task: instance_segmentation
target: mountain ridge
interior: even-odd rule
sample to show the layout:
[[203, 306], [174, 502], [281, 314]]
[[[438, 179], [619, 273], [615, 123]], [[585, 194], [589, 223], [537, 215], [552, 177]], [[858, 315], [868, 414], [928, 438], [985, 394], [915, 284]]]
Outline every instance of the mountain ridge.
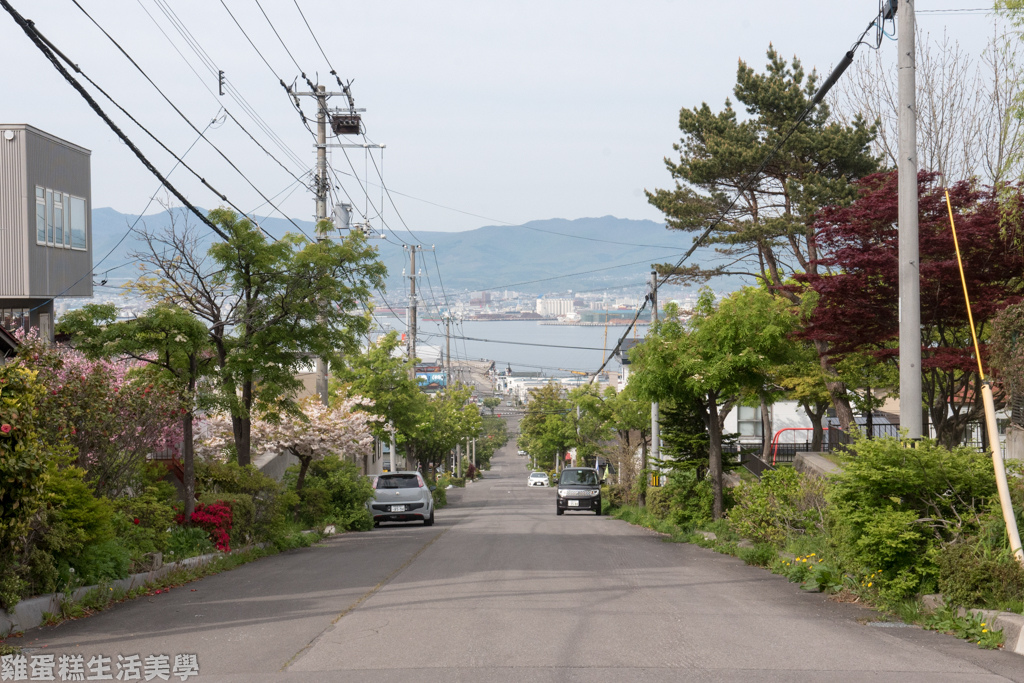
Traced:
[[[652, 264], [674, 262], [691, 246], [693, 237], [665, 229], [665, 225], [651, 220], [626, 219], [608, 215], [599, 217], [539, 219], [515, 226], [487, 225], [461, 232], [389, 230], [386, 240], [372, 239], [388, 271], [387, 292], [405, 292], [409, 259], [405, 244], [427, 245], [417, 257], [417, 269], [424, 277], [419, 289], [432, 297], [443, 298], [442, 291], [431, 292], [436, 287], [447, 293], [508, 289], [534, 294], [643, 285]], [[171, 218], [168, 211], [142, 216], [121, 213], [110, 207], [93, 209], [93, 255], [97, 279], [127, 279], [133, 253], [141, 251], [145, 244], [127, 230], [134, 223], [155, 231], [170, 225]], [[288, 220], [274, 217], [258, 217], [259, 224], [275, 238], [296, 229]], [[722, 258], [709, 247], [696, 250], [690, 262], [710, 266]], [[711, 283], [718, 290], [736, 289], [744, 284], [741, 277], [719, 277]], [[294, 220], [308, 234], [313, 235], [313, 221]], [[187, 216], [190, 225], [198, 223], [193, 216]], [[179, 209], [174, 209], [176, 220], [181, 221]]]

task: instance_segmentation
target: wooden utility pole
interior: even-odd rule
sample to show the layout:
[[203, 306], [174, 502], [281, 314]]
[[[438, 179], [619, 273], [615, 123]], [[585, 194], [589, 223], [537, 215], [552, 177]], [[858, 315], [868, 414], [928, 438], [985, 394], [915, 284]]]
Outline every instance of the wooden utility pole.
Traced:
[[417, 245], [409, 245], [410, 255], [410, 294], [409, 303], [407, 309], [407, 357], [410, 362], [410, 373], [411, 379], [415, 380], [416, 337], [417, 319], [416, 280], [417, 275], [416, 270], [416, 257]]

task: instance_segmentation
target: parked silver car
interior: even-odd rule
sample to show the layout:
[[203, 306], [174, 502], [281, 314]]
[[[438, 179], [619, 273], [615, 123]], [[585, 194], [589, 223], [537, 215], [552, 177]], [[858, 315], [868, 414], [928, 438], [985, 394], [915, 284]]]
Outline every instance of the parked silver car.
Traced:
[[382, 522], [397, 522], [422, 521], [427, 527], [434, 524], [434, 506], [432, 492], [419, 472], [404, 471], [378, 475], [373, 477], [374, 499], [368, 503], [368, 508], [373, 518], [375, 526]]

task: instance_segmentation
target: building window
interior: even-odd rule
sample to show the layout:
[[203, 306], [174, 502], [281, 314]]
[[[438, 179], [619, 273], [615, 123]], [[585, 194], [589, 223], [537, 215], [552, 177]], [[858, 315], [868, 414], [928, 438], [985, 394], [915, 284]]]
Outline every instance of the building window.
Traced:
[[738, 430], [741, 438], [761, 438], [763, 433], [760, 411], [760, 407], [750, 406], [738, 406]]
[[64, 247], [64, 212], [63, 195], [59, 192], [54, 192], [53, 216], [54, 230], [54, 246], [60, 247]]
[[30, 325], [30, 309], [26, 308], [0, 308], [0, 325], [9, 332], [13, 333], [19, 330], [24, 332], [28, 332]]
[[36, 240], [38, 244], [46, 244], [46, 214], [45, 189], [37, 186], [35, 189], [36, 197]]
[[86, 200], [72, 195], [37, 186], [35, 190], [35, 224], [37, 244], [80, 250], [87, 250], [87, 228], [88, 222]]
[[47, 188], [46, 193], [46, 213], [47, 233], [46, 242], [49, 246], [54, 244], [53, 236], [53, 191]]
[[70, 196], [68, 204], [70, 243], [70, 248], [75, 249], [83, 250], [87, 249], [86, 225], [87, 225], [86, 203], [85, 199]]

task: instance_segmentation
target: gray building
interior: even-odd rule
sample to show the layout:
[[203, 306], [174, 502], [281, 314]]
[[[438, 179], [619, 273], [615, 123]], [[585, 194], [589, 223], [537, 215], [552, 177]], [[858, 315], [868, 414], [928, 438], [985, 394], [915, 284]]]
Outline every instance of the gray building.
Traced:
[[53, 299], [58, 296], [91, 297], [93, 293], [92, 277], [91, 190], [90, 151], [26, 124], [0, 124], [0, 324], [9, 331], [38, 327], [41, 335], [53, 340]]

